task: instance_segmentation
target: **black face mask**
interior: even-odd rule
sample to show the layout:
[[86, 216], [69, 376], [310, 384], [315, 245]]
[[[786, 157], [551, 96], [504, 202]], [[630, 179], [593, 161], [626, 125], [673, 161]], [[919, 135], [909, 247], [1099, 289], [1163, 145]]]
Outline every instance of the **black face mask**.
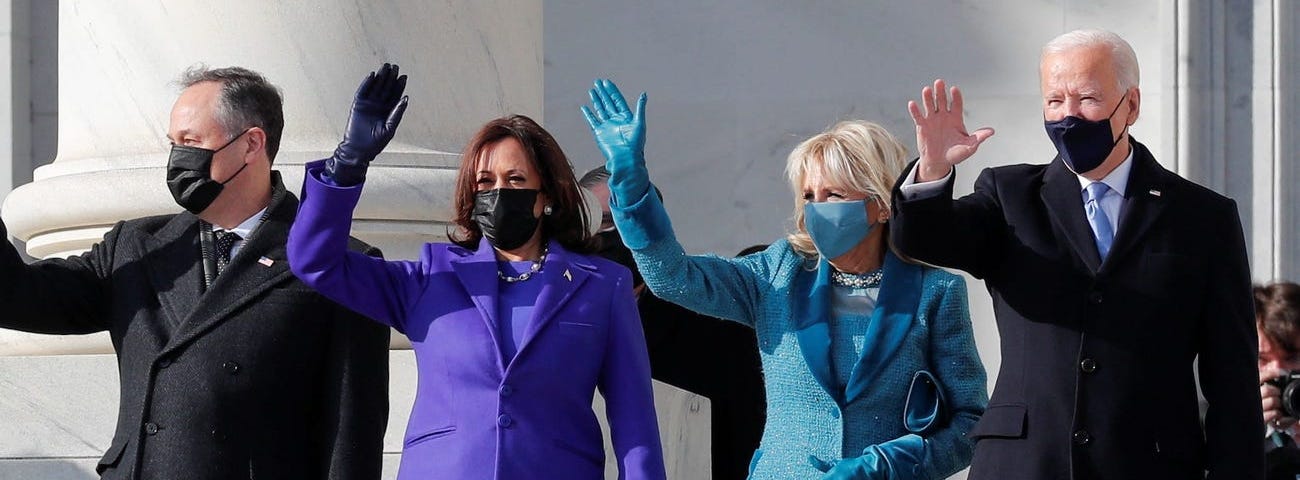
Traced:
[[631, 252], [623, 243], [617, 229], [605, 232], [600, 232], [597, 235], [601, 243], [600, 249], [595, 253], [602, 257], [615, 262], [627, 268], [632, 272], [634, 281], [633, 286], [638, 286], [644, 283], [644, 279], [639, 272]]
[[225, 184], [231, 181], [247, 167], [247, 162], [233, 175], [224, 181], [218, 182], [209, 177], [213, 158], [216, 153], [232, 144], [252, 128], [245, 130], [217, 149], [213, 150], [197, 147], [172, 144], [169, 156], [167, 171], [167, 182], [169, 190], [177, 203], [188, 211], [197, 215], [211, 205], [223, 190]]
[[515, 189], [503, 188], [481, 191], [475, 194], [473, 217], [490, 244], [501, 250], [513, 250], [523, 245], [530, 239], [537, 229], [540, 219], [532, 213], [539, 191], [535, 189]]
[[1065, 164], [1077, 175], [1081, 175], [1099, 167], [1115, 148], [1124, 132], [1117, 138], [1112, 135], [1110, 121], [1128, 96], [1126, 91], [1119, 103], [1105, 120], [1091, 121], [1076, 116], [1068, 116], [1056, 121], [1044, 121], [1045, 127], [1047, 133]]

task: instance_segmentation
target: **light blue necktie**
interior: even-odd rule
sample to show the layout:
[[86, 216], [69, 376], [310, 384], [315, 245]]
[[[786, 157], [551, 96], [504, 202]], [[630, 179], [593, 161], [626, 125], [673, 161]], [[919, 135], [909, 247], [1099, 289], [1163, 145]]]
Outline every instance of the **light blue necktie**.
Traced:
[[1100, 205], [1100, 201], [1110, 189], [1104, 182], [1094, 182], [1085, 187], [1088, 197], [1085, 203], [1085, 210], [1088, 221], [1093, 231], [1100, 259], [1104, 261], [1112, 245], [1114, 233], [1108, 217]]

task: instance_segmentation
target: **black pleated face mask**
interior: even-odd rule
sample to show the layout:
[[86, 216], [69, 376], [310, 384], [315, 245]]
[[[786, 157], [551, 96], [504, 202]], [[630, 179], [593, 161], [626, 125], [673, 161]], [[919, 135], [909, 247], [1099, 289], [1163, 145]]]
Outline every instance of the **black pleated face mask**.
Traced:
[[167, 185], [175, 201], [189, 212], [197, 215], [210, 206], [221, 193], [225, 185], [232, 180], [248, 166], [246, 162], [234, 175], [219, 183], [210, 177], [211, 164], [216, 153], [229, 146], [250, 130], [246, 129], [222, 146], [214, 150], [197, 147], [173, 144], [170, 151], [167, 169]]
[[518, 189], [502, 188], [476, 192], [473, 217], [483, 234], [494, 247], [503, 250], [513, 250], [525, 244], [533, 236], [541, 220], [532, 212], [540, 191], [535, 189]]

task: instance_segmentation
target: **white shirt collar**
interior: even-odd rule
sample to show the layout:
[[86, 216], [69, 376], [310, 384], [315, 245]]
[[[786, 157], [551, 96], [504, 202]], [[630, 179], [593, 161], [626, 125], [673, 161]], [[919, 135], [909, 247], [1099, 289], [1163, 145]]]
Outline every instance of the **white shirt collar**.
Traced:
[[[1120, 195], [1120, 197], [1125, 197], [1126, 189], [1132, 166], [1134, 153], [1131, 147], [1130, 152], [1123, 162], [1114, 169], [1100, 181], [1104, 183], [1112, 190]], [[1081, 175], [1076, 174], [1081, 190], [1085, 188], [1094, 181]]]
[[269, 206], [268, 206], [246, 219], [234, 228], [228, 230], [213, 224], [213, 231], [229, 231], [237, 234], [242, 239], [246, 239], [250, 237], [252, 231], [256, 228]]

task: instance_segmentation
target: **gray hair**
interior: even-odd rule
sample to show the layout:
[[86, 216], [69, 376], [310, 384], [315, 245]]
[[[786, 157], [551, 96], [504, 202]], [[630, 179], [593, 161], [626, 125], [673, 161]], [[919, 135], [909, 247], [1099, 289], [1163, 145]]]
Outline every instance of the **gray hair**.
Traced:
[[578, 181], [579, 186], [586, 188], [590, 188], [598, 184], [607, 182], [610, 177], [610, 173], [603, 164], [590, 170], [583, 175]]
[[1130, 44], [1118, 35], [1109, 31], [1098, 29], [1081, 29], [1065, 33], [1053, 39], [1043, 46], [1040, 58], [1052, 54], [1057, 54], [1080, 48], [1099, 46], [1107, 47], [1110, 51], [1120, 89], [1127, 90], [1138, 86], [1140, 77], [1139, 67], [1136, 55]]
[[[612, 173], [603, 165], [601, 165], [586, 172], [578, 181], [579, 186], [589, 190], [598, 185], [606, 185]], [[664, 199], [662, 192], [657, 186], [652, 184], [651, 187], [660, 201]]]
[[284, 123], [283, 102], [280, 90], [259, 73], [240, 67], [230, 67], [211, 69], [205, 65], [201, 64], [188, 68], [177, 81], [182, 89], [204, 82], [216, 82], [221, 84], [221, 92], [215, 117], [229, 140], [250, 127], [258, 127], [266, 132], [266, 149], [269, 159], [273, 161], [279, 149]]

